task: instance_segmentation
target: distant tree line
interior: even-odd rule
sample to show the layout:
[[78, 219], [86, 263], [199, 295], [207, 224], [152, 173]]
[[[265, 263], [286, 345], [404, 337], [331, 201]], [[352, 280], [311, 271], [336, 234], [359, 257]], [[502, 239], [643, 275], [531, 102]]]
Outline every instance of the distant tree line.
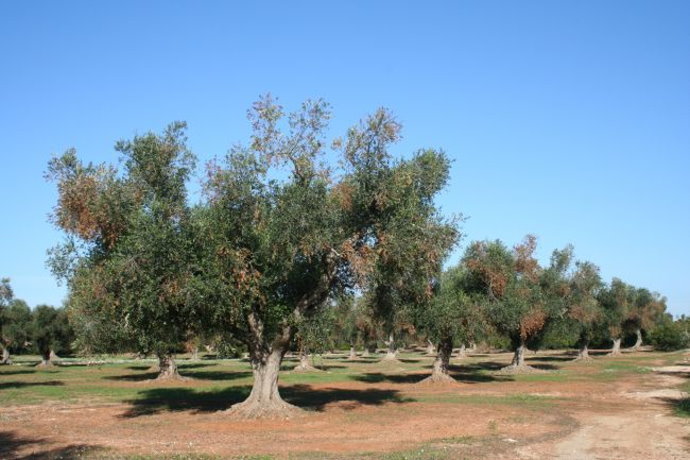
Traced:
[[56, 308], [46, 305], [38, 305], [32, 310], [25, 301], [15, 298], [8, 278], [2, 278], [0, 282], [0, 346], [2, 350], [2, 356], [0, 364], [12, 364], [12, 354], [37, 354], [41, 356], [40, 366], [51, 366], [59, 354], [71, 354], [75, 335], [67, 317], [67, 311], [63, 308]]

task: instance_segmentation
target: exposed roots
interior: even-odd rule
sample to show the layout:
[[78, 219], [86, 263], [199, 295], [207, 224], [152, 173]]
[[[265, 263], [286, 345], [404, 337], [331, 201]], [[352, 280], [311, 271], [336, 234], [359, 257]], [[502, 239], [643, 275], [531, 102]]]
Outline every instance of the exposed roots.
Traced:
[[589, 363], [593, 362], [594, 360], [591, 356], [587, 355], [580, 355], [578, 356], [572, 360], [572, 362], [576, 362]]
[[609, 352], [606, 356], [610, 356], [614, 357], [617, 356], [621, 356], [622, 354], [623, 353], [619, 350], [615, 351], [613, 351]]
[[268, 402], [260, 402], [254, 399], [248, 399], [240, 403], [234, 405], [222, 413], [229, 415], [234, 418], [241, 419], [290, 419], [305, 415], [305, 411], [298, 407], [290, 404], [282, 400], [272, 400]]
[[56, 367], [56, 363], [55, 365], [52, 361], [42, 361], [35, 366], [38, 368], [51, 368]]

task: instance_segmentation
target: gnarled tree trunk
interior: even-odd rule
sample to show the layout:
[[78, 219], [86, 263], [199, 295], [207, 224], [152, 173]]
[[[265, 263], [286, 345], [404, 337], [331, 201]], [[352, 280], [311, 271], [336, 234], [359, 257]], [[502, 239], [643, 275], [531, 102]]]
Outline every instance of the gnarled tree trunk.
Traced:
[[466, 347], [464, 343], [463, 344], [462, 343], [458, 352], [457, 357], [461, 359], [465, 358], [467, 356]]
[[639, 328], [635, 330], [636, 336], [636, 341], [634, 345], [631, 348], [632, 351], [636, 351], [641, 347], [642, 343], [642, 336], [641, 331]]
[[195, 345], [192, 349], [191, 351], [191, 355], [190, 360], [193, 361], [199, 361], [199, 347]]
[[43, 350], [41, 353], [41, 362], [36, 366], [39, 367], [51, 367], [55, 364], [51, 361], [51, 351], [52, 350], [48, 349], [47, 350]]
[[240, 418], [289, 418], [300, 413], [301, 409], [284, 401], [280, 395], [278, 387], [278, 381], [280, 366], [286, 350], [278, 345], [273, 347], [271, 351], [252, 350], [250, 354], [254, 380], [251, 392], [246, 400], [231, 407], [227, 412]]
[[427, 340], [427, 350], [426, 354], [429, 356], [432, 356], [436, 354], [436, 348], [432, 342], [430, 341], [432, 340]]
[[614, 338], [612, 339], [613, 343], [612, 349], [608, 356], [618, 356], [622, 354], [621, 351], [621, 340], [622, 340], [619, 336], [618, 338]]
[[452, 352], [452, 338], [445, 338], [439, 342], [437, 349], [437, 354], [432, 367], [432, 374], [428, 377], [420, 382], [419, 384], [456, 383], [454, 379], [448, 373], [450, 359]]
[[309, 361], [309, 357], [308, 353], [304, 350], [300, 350], [299, 355], [299, 364], [292, 370], [298, 372], [306, 372], [317, 371], [318, 369], [311, 365]]
[[397, 353], [396, 346], [393, 333], [389, 333], [389, 339], [385, 343], [388, 349], [386, 354], [382, 360], [385, 361], [397, 361]]
[[357, 357], [356, 351], [354, 345], [351, 345], [349, 353], [349, 359], [352, 360], [356, 359]]
[[159, 362], [158, 363], [158, 375], [156, 380], [186, 380], [186, 378], [181, 376], [178, 371], [177, 366], [172, 354], [163, 353], [158, 355]]
[[581, 343], [578, 353], [578, 356], [573, 360], [578, 361], [591, 361], [592, 359], [589, 354], [588, 349], [588, 345], [589, 341], [587, 340], [582, 340]]
[[535, 369], [530, 366], [526, 365], [525, 360], [525, 353], [527, 349], [525, 342], [522, 338], [519, 343], [514, 352], [514, 355], [511, 364], [501, 369], [501, 372], [512, 373], [532, 372]]
[[2, 345], [2, 359], [0, 360], [0, 364], [6, 365], [11, 364], [10, 353], [9, 349], [6, 346]]

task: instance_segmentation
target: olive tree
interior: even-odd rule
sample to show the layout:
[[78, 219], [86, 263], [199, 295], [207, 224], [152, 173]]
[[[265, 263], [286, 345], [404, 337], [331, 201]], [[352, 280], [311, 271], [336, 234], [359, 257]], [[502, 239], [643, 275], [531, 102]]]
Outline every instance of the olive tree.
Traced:
[[610, 283], [601, 290], [599, 297], [599, 301], [601, 305], [609, 335], [612, 341], [612, 349], [608, 356], [617, 356], [621, 354], [621, 343], [623, 338], [625, 323], [629, 315], [629, 311], [635, 296], [635, 289], [617, 278], [613, 278]]
[[603, 312], [599, 300], [602, 283], [599, 273], [599, 268], [591, 262], [586, 262], [577, 261], [576, 269], [572, 276], [569, 300], [568, 316], [572, 321], [572, 327], [579, 332], [579, 347], [578, 356], [574, 359], [586, 361], [591, 359], [588, 352], [588, 345], [597, 329], [603, 324]]
[[[178, 378], [173, 353], [185, 339], [191, 323], [195, 322], [194, 303], [195, 246], [191, 231], [190, 212], [187, 204], [186, 183], [195, 165], [195, 157], [186, 146], [185, 123], [173, 123], [161, 134], [150, 133], [117, 143], [115, 148], [122, 156], [124, 169], [121, 173], [114, 166], [82, 164], [73, 149], [49, 162], [47, 177], [57, 183], [59, 196], [52, 218], [54, 223], [67, 234], [66, 242], [52, 251], [50, 262], [55, 273], [68, 281], [69, 293], [68, 303], [75, 315], [90, 315], [93, 320], [112, 319], [112, 332], [118, 338], [129, 337], [140, 352], [157, 354], [160, 365], [159, 378]], [[102, 336], [103, 328], [93, 336]]]
[[37, 365], [40, 367], [50, 367], [54, 365], [54, 356], [58, 353], [69, 351], [72, 334], [65, 310], [46, 305], [37, 305], [32, 313], [31, 332], [32, 342], [41, 357], [41, 362]]
[[510, 372], [522, 372], [531, 369], [525, 363], [524, 353], [528, 345], [538, 346], [550, 321], [562, 318], [565, 313], [566, 299], [569, 292], [565, 279], [572, 257], [572, 247], [553, 251], [549, 267], [545, 268], [540, 266], [534, 255], [536, 248], [536, 237], [529, 235], [511, 250], [500, 241], [475, 242], [468, 248], [463, 258], [468, 270], [468, 289], [483, 296], [487, 316], [495, 329], [510, 339], [514, 350], [514, 355], [511, 365], [503, 370]]
[[430, 341], [436, 344], [436, 357], [433, 364], [432, 373], [424, 382], [435, 383], [454, 382], [448, 371], [454, 342], [457, 341], [462, 344], [476, 341], [482, 334], [487, 326], [481, 299], [469, 293], [466, 280], [467, 276], [467, 269], [462, 264], [448, 270], [442, 274], [436, 288], [434, 297], [428, 302], [428, 306], [422, 306], [416, 310], [415, 323], [419, 329], [424, 332]]
[[21, 351], [25, 351], [31, 339], [31, 328], [32, 314], [30, 309], [26, 302], [20, 299], [13, 299], [5, 308], [2, 314], [2, 327], [0, 341], [3, 349], [2, 360], [0, 360], [0, 364], [11, 364], [10, 353], [16, 353]]
[[[5, 319], [5, 308], [11, 301], [13, 297], [13, 292], [11, 287], [9, 278], [0, 278], [0, 333], [3, 332]], [[2, 347], [3, 354], [0, 363], [7, 364], [9, 360], [9, 352], [6, 347], [4, 336], [0, 337], [0, 344]]]
[[634, 295], [634, 299], [628, 313], [625, 323], [626, 329], [636, 335], [636, 341], [632, 348], [633, 351], [638, 350], [642, 344], [642, 329], [647, 332], [651, 331], [657, 322], [659, 321], [666, 309], [666, 298], [661, 296], [659, 293], [653, 292], [645, 288], [636, 288]]
[[[432, 199], [445, 184], [448, 174], [448, 160], [442, 152], [427, 150], [417, 152], [411, 159], [394, 161], [388, 149], [399, 137], [400, 126], [388, 111], [381, 109], [347, 132], [345, 139], [334, 141], [332, 154], [340, 158], [341, 169], [324, 165], [328, 146], [324, 137], [331, 110], [324, 101], [307, 101], [298, 112], [287, 115], [274, 99], [266, 97], [255, 103], [249, 115], [254, 130], [250, 143], [232, 148], [225, 159], [210, 168], [206, 188], [209, 204], [203, 223], [206, 232], [202, 238], [208, 245], [203, 284], [206, 303], [211, 306], [214, 324], [246, 343], [255, 379], [249, 398], [229, 410], [240, 417], [289, 416], [297, 409], [282, 400], [278, 390], [278, 373], [281, 362], [303, 318], [311, 316], [337, 296], [357, 289], [368, 292], [378, 264], [393, 259], [403, 262], [405, 252], [421, 258], [412, 262], [437, 265], [444, 254], [419, 250], [414, 245], [427, 248], [427, 240], [411, 239], [412, 234], [438, 238], [437, 229], [445, 224], [436, 212]], [[411, 278], [422, 272], [400, 266], [397, 270], [409, 270], [399, 280], [418, 286], [427, 283]]]

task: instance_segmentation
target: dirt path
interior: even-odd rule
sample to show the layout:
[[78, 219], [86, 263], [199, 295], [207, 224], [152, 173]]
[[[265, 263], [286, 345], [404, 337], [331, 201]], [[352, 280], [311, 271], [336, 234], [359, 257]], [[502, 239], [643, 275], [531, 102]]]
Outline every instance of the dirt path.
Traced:
[[662, 368], [658, 368], [636, 388], [618, 392], [614, 397], [620, 401], [620, 409], [607, 414], [596, 411], [577, 412], [573, 414], [580, 424], [581, 428], [565, 438], [550, 445], [530, 446], [518, 452], [523, 459], [550, 458], [562, 460], [648, 460], [652, 459], [681, 460], [690, 458], [690, 423], [686, 420], [672, 415], [668, 403], [672, 400], [689, 396], [677, 389], [669, 388], [685, 381], [679, 374], [687, 374], [690, 368], [681, 366], [669, 366]]

